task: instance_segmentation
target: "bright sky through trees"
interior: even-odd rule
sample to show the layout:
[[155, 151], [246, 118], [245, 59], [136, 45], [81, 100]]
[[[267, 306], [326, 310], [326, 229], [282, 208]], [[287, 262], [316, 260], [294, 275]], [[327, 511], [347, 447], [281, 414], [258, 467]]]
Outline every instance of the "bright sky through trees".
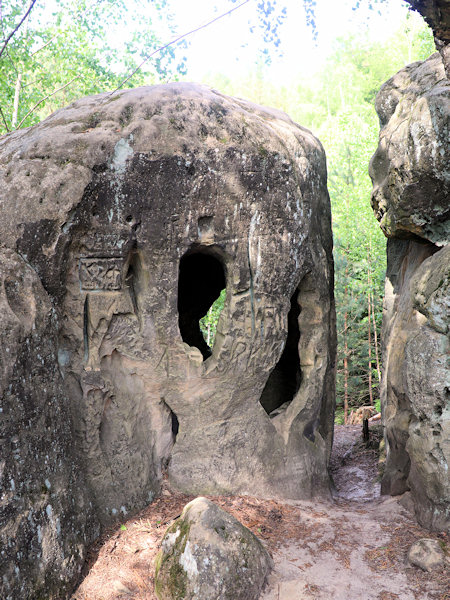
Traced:
[[[305, 0], [247, 0], [230, 0], [37, 0], [26, 24], [11, 39], [0, 61], [0, 134], [39, 122], [56, 110], [81, 97], [107, 91], [180, 79], [208, 84], [222, 92], [281, 109], [317, 135], [326, 149], [335, 247], [335, 287], [338, 333], [337, 402], [339, 418], [344, 418], [350, 408], [377, 401], [380, 366], [379, 345], [385, 263], [385, 240], [370, 206], [371, 183], [368, 174], [368, 163], [377, 146], [379, 123], [374, 110], [375, 96], [383, 82], [408, 63], [426, 58], [435, 51], [432, 35], [420, 16], [408, 10], [401, 0], [316, 0], [316, 37], [306, 24]], [[28, 8], [30, 0], [8, 0], [2, 4], [3, 40], [13, 32]], [[276, 7], [268, 21], [271, 26], [284, 9], [287, 16], [278, 27], [278, 44], [264, 39], [264, 20], [260, 8], [262, 2]], [[212, 340], [220, 306], [209, 312], [205, 335]], [[181, 43], [160, 51], [167, 43], [214, 20]], [[230, 15], [217, 19], [231, 9]]]
[[[315, 8], [317, 32], [317, 39], [314, 43], [312, 29], [307, 26], [303, 0], [276, 0], [277, 11], [286, 8], [286, 17], [279, 29], [280, 44], [277, 50], [273, 44], [264, 43], [258, 11], [259, 0], [250, 0], [245, 5], [186, 38], [188, 46], [175, 44], [175, 52], [178, 57], [186, 56], [188, 73], [182, 79], [202, 82], [210, 73], [219, 73], [230, 78], [246, 75], [255, 65], [264, 63], [264, 50], [270, 55], [270, 65], [265, 66], [265, 77], [275, 83], [287, 85], [300, 76], [307, 77], [315, 73], [322, 67], [327, 56], [332, 53], [335, 40], [350, 34], [363, 34], [368, 42], [383, 42], [393, 34], [408, 12], [407, 4], [402, 0], [384, 0], [376, 4], [371, 0], [361, 0], [359, 8], [355, 9], [356, 0], [318, 0]], [[110, 45], [120, 54], [127, 43], [131, 42], [134, 31], [133, 26], [135, 19], [147, 19], [152, 30], [163, 43], [169, 42], [181, 35], [208, 23], [219, 16], [242, 4], [242, 0], [169, 0], [159, 9], [163, 3], [155, 0], [129, 0], [123, 18], [116, 24], [108, 23], [107, 39]], [[39, 0], [30, 18], [53, 22], [52, 13], [58, 10], [57, 0]], [[132, 47], [140, 53], [139, 41], [132, 40]], [[423, 22], [421, 16], [416, 17], [417, 24]]]
[[[325, 57], [330, 54], [334, 40], [350, 33], [366, 33], [368, 41], [384, 41], [393, 34], [407, 12], [406, 4], [400, 0], [386, 0], [382, 3], [374, 5], [374, 10], [368, 10], [369, 0], [363, 0], [359, 8], [354, 10], [355, 0], [319, 0], [316, 7], [317, 43], [314, 43], [311, 29], [307, 27], [302, 0], [279, 0], [278, 4], [286, 8], [287, 17], [280, 27], [280, 49], [282, 56], [277, 56], [274, 48], [270, 48], [272, 63], [267, 72], [272, 81], [286, 84], [299, 74], [306, 76], [316, 72], [323, 64]], [[261, 33], [258, 29], [257, 0], [251, 0], [248, 4], [189, 37], [190, 45], [186, 51], [188, 70], [187, 79], [201, 81], [206, 73], [219, 72], [230, 77], [241, 75], [262, 59], [264, 44]], [[190, 0], [169, 0], [169, 7], [174, 16], [173, 23], [178, 34], [189, 31], [227, 11], [234, 6], [229, 0]], [[250, 26], [255, 26], [254, 33], [250, 33]], [[167, 39], [171, 39], [170, 33], [166, 31]]]

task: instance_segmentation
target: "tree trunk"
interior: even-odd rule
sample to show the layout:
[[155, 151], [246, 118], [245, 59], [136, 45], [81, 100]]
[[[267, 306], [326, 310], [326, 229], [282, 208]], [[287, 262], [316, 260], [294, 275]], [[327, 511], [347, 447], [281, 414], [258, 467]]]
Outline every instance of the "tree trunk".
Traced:
[[12, 119], [11, 124], [13, 130], [16, 127], [18, 119], [18, 114], [20, 95], [22, 78], [22, 74], [18, 73], [16, 81], [14, 99]]
[[366, 444], [367, 445], [369, 443], [370, 439], [369, 429], [368, 420], [369, 419], [365, 418], [363, 420], [363, 432], [362, 434], [363, 440]]
[[212, 311], [212, 307], [211, 307], [208, 312], [208, 316], [207, 333], [207, 344], [210, 348], [211, 332], [211, 327]]
[[370, 271], [369, 254], [368, 250], [368, 271], [367, 275], [368, 285], [368, 374], [369, 396], [369, 400], [370, 406], [373, 406], [372, 378], [372, 355], [371, 346], [372, 342], [371, 327], [371, 310], [370, 287]]
[[374, 343], [375, 351], [376, 365], [378, 381], [381, 381], [381, 370], [379, 356], [378, 339], [376, 323], [375, 318], [374, 301], [374, 297], [372, 293], [370, 293], [370, 297], [373, 327]]
[[348, 289], [347, 284], [348, 268], [347, 266], [345, 270], [346, 284], [344, 290], [344, 304], [345, 308], [344, 319], [344, 424], [347, 425], [348, 423], [348, 340], [347, 336], [348, 318], [347, 303]]
[[[347, 426], [348, 422], [348, 352], [347, 339], [345, 334], [344, 351], [344, 422]], [[346, 323], [347, 319], [347, 312], [345, 312], [344, 318]]]

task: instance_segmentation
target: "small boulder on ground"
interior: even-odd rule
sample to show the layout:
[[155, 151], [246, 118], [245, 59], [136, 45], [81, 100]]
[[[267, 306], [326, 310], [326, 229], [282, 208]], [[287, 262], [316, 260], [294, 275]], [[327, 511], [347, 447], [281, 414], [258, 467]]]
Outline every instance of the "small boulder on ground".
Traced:
[[273, 563], [267, 551], [257, 537], [232, 516], [205, 498], [199, 497], [185, 506], [181, 515], [168, 529], [162, 541], [162, 548], [156, 559], [155, 586], [156, 594], [160, 600], [192, 599], [217, 600], [233, 598], [233, 600], [255, 600], [259, 597]]
[[433, 570], [442, 568], [446, 562], [445, 554], [438, 541], [432, 539], [422, 538], [412, 545], [408, 553], [408, 559], [411, 564], [429, 572]]

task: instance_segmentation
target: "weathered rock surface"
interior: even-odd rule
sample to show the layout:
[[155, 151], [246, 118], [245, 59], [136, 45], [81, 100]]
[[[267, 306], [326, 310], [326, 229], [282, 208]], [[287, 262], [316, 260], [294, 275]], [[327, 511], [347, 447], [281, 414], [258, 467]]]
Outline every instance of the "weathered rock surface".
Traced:
[[[450, 262], [450, 246], [439, 250], [425, 243], [393, 239], [388, 241], [388, 264], [385, 294], [385, 312], [383, 326], [384, 375], [382, 382], [382, 404], [386, 436], [387, 458], [381, 493], [399, 494], [411, 488], [420, 522], [429, 528], [442, 529], [448, 528], [450, 513], [450, 481], [448, 475], [450, 456], [450, 408], [448, 396], [450, 385], [448, 324], [449, 320]], [[445, 269], [445, 276], [436, 282], [436, 287], [427, 299], [423, 294], [423, 282], [432, 283], [434, 274]], [[429, 311], [434, 304], [434, 314]], [[437, 301], [445, 298], [442, 304]]]
[[382, 128], [379, 146], [371, 162], [371, 174], [374, 185], [372, 203], [383, 230], [389, 238], [387, 248], [388, 260], [382, 335], [384, 372], [381, 387], [381, 396], [387, 451], [386, 468], [382, 483], [382, 493], [399, 494], [411, 488], [418, 520], [429, 529], [447, 529], [450, 523], [450, 482], [448, 474], [450, 459], [450, 406], [449, 401], [450, 379], [449, 361], [450, 285], [450, 208], [449, 199], [450, 177], [450, 155], [448, 151], [450, 100], [450, 82], [446, 79], [440, 55], [436, 53], [426, 61], [407, 66], [382, 87], [376, 102]]
[[[56, 465], [59, 445], [74, 453], [87, 483], [71, 493], [72, 467], [61, 467], [61, 483], [51, 504], [54, 518], [62, 523], [63, 505], [57, 509], [57, 498], [85, 493], [94, 505], [96, 518], [105, 523], [146, 504], [158, 493], [165, 468], [174, 487], [194, 493], [229, 492], [292, 498], [308, 497], [328, 490], [327, 466], [333, 429], [333, 376], [335, 344], [330, 216], [324, 152], [318, 141], [284, 114], [224, 96], [204, 87], [185, 84], [171, 84], [82, 99], [30, 129], [15, 132], [0, 139], [0, 244], [28, 269], [52, 310], [53, 320], [43, 329], [30, 327], [37, 346], [27, 350], [27, 338], [20, 338], [20, 351], [28, 353], [23, 363], [7, 358], [1, 385], [8, 391], [15, 377], [26, 379], [42, 406], [39, 416], [28, 424], [32, 408], [12, 413], [5, 438], [24, 421], [40, 441], [39, 452], [29, 456], [15, 485], [30, 475], [30, 486], [41, 486], [42, 475], [35, 462]], [[197, 322], [224, 287], [226, 298], [213, 349], [206, 347]], [[15, 501], [11, 492], [4, 509], [15, 505], [19, 520], [27, 517], [21, 495]], [[43, 355], [46, 376], [36, 376], [30, 356], [38, 362]], [[71, 517], [87, 518], [75, 503]], [[83, 546], [82, 525], [78, 526], [78, 545]], [[30, 506], [41, 507], [40, 500], [29, 497]], [[36, 347], [42, 343], [47, 348], [45, 356]], [[52, 409], [61, 416], [45, 418]], [[23, 440], [23, 452], [33, 447]]]
[[408, 553], [408, 559], [411, 564], [420, 568], [425, 571], [430, 572], [434, 570], [443, 568], [446, 564], [446, 558], [444, 552], [439, 543], [439, 542], [433, 539], [422, 538], [412, 545]]
[[433, 30], [436, 37], [443, 42], [450, 43], [450, 3], [446, 0], [406, 0], [415, 10], [419, 11]]
[[432, 29], [434, 34], [436, 47], [440, 51], [447, 75], [450, 78], [450, 2], [447, 0], [406, 0], [410, 5], [422, 15]]
[[56, 362], [57, 334], [57, 317], [49, 297], [34, 270], [13, 250], [0, 248], [0, 429], [0, 489], [0, 597], [4, 600], [47, 598], [61, 598], [80, 571], [84, 555], [84, 546], [96, 534], [91, 522], [91, 509], [83, 489], [83, 483], [73, 457], [68, 400]]
[[155, 589], [160, 600], [174, 600], [180, 598], [187, 600], [201, 599], [206, 600], [257, 600], [273, 565], [269, 554], [255, 535], [232, 516], [207, 499], [200, 497], [186, 505], [180, 517], [167, 531], [162, 542], [162, 548], [156, 560]]
[[450, 81], [446, 78], [440, 54], [436, 53], [426, 61], [411, 64], [400, 71], [382, 86], [376, 100], [376, 109], [380, 119], [381, 132], [378, 148], [371, 162], [370, 171], [373, 181], [372, 204], [384, 233], [390, 237], [407, 238], [414, 234], [435, 244], [448, 243], [450, 228], [450, 180], [449, 175], [450, 163], [448, 142], [450, 135]]

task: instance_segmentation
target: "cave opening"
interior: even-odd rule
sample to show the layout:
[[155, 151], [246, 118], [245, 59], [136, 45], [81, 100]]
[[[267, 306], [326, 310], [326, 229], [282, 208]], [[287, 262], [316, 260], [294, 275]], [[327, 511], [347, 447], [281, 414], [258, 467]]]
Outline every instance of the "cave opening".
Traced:
[[143, 272], [142, 263], [138, 252], [134, 251], [131, 255], [125, 279], [125, 287], [128, 289], [132, 303], [134, 312], [136, 316], [139, 315], [139, 301], [142, 291], [142, 282], [144, 277]]
[[212, 352], [201, 331], [200, 320], [206, 315], [213, 304], [221, 295], [226, 286], [226, 279], [224, 266], [212, 249], [199, 248], [188, 252], [180, 259], [178, 287], [178, 302], [179, 328], [181, 336], [184, 342], [199, 349], [205, 361]]
[[282, 412], [289, 406], [300, 387], [302, 378], [299, 353], [299, 347], [300, 333], [299, 324], [300, 306], [298, 300], [299, 292], [298, 287], [290, 299], [290, 309], [288, 315], [288, 331], [285, 346], [281, 356], [278, 362], [268, 378], [260, 399], [260, 403], [268, 414], [273, 417]]
[[171, 429], [174, 442], [179, 431], [179, 422], [177, 417], [175, 413], [171, 410]]

